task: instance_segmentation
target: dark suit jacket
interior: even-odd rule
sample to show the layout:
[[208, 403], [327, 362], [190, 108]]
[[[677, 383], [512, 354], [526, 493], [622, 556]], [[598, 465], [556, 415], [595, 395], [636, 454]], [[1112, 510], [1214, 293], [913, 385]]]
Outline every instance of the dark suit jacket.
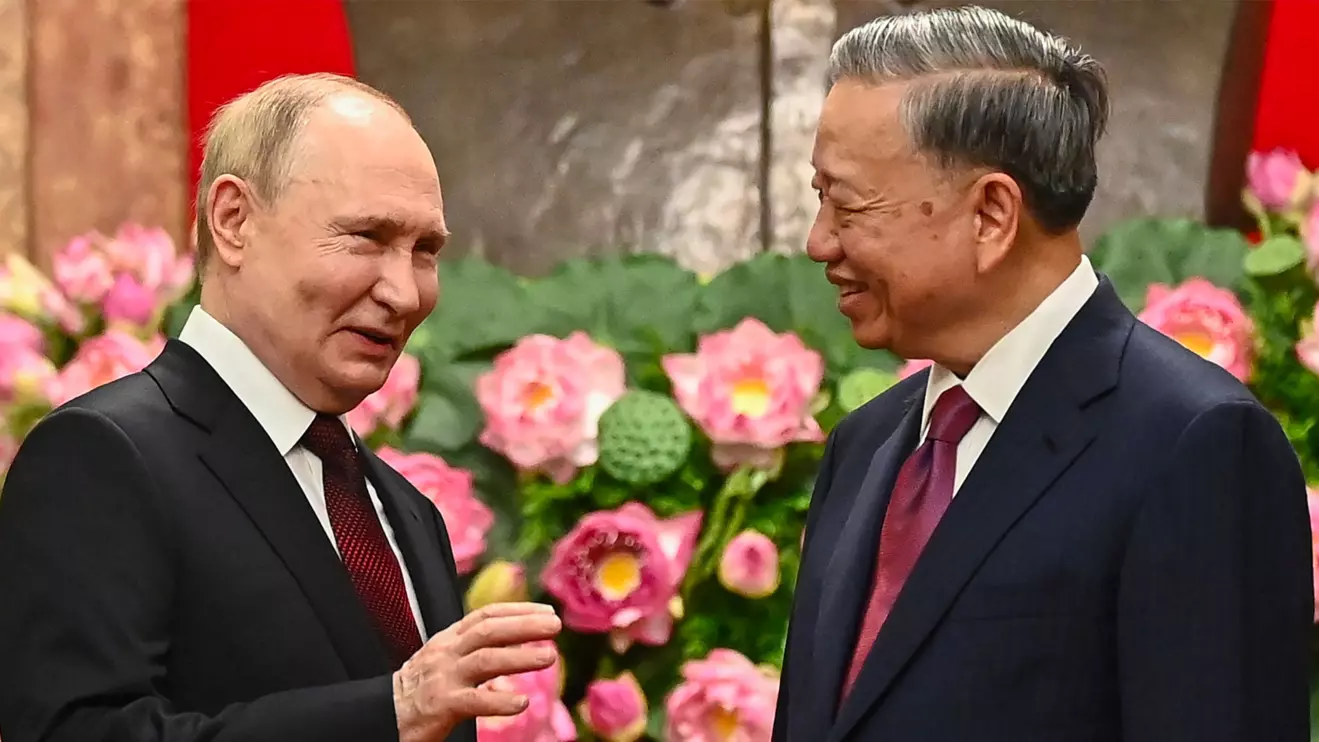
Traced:
[[1118, 742], [1307, 742], [1307, 656], [1313, 610], [1311, 552], [1305, 486], [1295, 455], [1276, 420], [1233, 378], [1133, 318], [1104, 280], [1094, 295], [1058, 338], [1015, 400], [932, 536], [888, 618], [847, 701], [838, 707], [839, 689], [869, 591], [880, 525], [896, 472], [917, 441], [927, 372], [909, 378], [845, 419], [831, 435], [811, 506], [774, 732], [774, 742]]
[[[6, 742], [391, 742], [397, 739], [389, 655], [297, 482], [263, 429], [203, 359], [186, 345], [174, 340], [146, 370], [95, 390], [46, 417], [26, 439], [8, 475], [0, 501], [0, 728]], [[367, 468], [394, 529], [430, 633], [441, 631], [463, 615], [453, 556], [438, 510], [402, 478], [368, 451]], [[476, 728], [469, 722], [452, 735], [454, 742], [473, 742]]]

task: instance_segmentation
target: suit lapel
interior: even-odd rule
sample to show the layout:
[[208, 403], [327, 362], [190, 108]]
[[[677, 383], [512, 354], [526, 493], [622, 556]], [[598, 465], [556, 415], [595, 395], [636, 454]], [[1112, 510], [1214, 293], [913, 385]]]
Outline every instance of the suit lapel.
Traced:
[[814, 677], [811, 687], [820, 700], [814, 707], [826, 710], [825, 720], [832, 719], [844, 676], [852, 655], [862, 613], [870, 592], [870, 585], [877, 556], [877, 538], [892, 486], [898, 471], [913, 449], [919, 436], [924, 385], [920, 385], [918, 391], [906, 404], [906, 412], [897, 427], [871, 458], [864, 478], [859, 487], [830, 495], [851, 497], [851, 502], [834, 510], [844, 519], [834, 548], [823, 571], [824, 583], [814, 639], [815, 655], [820, 674]]
[[448, 574], [447, 564], [439, 547], [434, 527], [435, 519], [428, 513], [421, 512], [417, 497], [409, 497], [405, 489], [406, 483], [371, 451], [362, 447], [367, 471], [381, 501], [406, 565], [421, 611], [427, 638], [445, 629], [463, 616], [455, 580]]
[[198, 354], [181, 342], [171, 340], [162, 356], [148, 369], [178, 412], [211, 432], [211, 439], [201, 455], [202, 461], [251, 519], [292, 574], [320, 620], [350, 676], [364, 678], [391, 672], [390, 657], [336, 552], [313, 513], [298, 482], [256, 420]]
[[1089, 404], [1115, 386], [1122, 351], [1134, 321], [1105, 281], [1045, 356], [1005, 416], [927, 544], [899, 596], [829, 734], [827, 742], [839, 742], [884, 695], [1000, 540], [1094, 439], [1104, 418], [1101, 411]]

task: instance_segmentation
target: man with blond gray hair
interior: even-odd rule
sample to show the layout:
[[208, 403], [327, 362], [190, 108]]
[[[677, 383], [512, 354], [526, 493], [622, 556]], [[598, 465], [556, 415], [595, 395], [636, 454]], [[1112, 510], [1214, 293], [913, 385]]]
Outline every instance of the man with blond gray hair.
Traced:
[[1277, 421], [1228, 373], [1136, 320], [1085, 257], [1077, 230], [1098, 184], [1095, 151], [1109, 115], [1103, 68], [1068, 42], [996, 11], [970, 7], [884, 17], [847, 32], [832, 49], [831, 86], [818, 125], [813, 161], [820, 206], [806, 249], [840, 291], [838, 303], [860, 345], [931, 363], [842, 420], [828, 440], [809, 513], [773, 734], [775, 742], [1302, 742], [1308, 741], [1307, 656], [1314, 609], [1306, 489], [1297, 459]]
[[94, 390], [51, 413], [27, 436], [9, 472], [0, 501], [0, 727], [7, 742], [475, 742], [475, 717], [518, 714], [529, 702], [487, 681], [552, 665], [559, 620], [548, 605], [492, 605], [464, 617], [452, 550], [438, 509], [355, 438], [342, 417], [382, 385], [410, 335], [437, 303], [437, 257], [447, 237], [439, 182], [431, 154], [401, 108], [387, 96], [348, 78], [312, 75], [276, 79], [224, 106], [209, 129], [197, 199], [197, 232], [202, 298], [180, 334], [146, 370]]

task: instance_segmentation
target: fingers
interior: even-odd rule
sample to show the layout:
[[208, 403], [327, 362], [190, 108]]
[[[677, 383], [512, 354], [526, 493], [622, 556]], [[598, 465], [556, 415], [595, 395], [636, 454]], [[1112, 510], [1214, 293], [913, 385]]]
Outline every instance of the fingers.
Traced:
[[544, 646], [535, 647], [524, 646], [516, 647], [483, 648], [464, 656], [457, 663], [457, 670], [462, 680], [471, 685], [478, 685], [498, 677], [540, 670], [551, 666], [557, 658], [557, 652], [554, 647]]
[[550, 639], [557, 636], [563, 625], [556, 615], [536, 615], [521, 615], [489, 618], [469, 628], [459, 636], [455, 647], [459, 654], [464, 655], [484, 647], [502, 647]]
[[524, 696], [514, 693], [484, 688], [468, 688], [455, 694], [455, 710], [466, 718], [485, 716], [511, 716], [520, 713], [528, 707], [528, 699]]
[[489, 604], [467, 615], [454, 626], [459, 634], [463, 633], [470, 628], [486, 620], [494, 618], [528, 615], [555, 615], [553, 607], [545, 604], [526, 602], [510, 602], [508, 603], [495, 603]]

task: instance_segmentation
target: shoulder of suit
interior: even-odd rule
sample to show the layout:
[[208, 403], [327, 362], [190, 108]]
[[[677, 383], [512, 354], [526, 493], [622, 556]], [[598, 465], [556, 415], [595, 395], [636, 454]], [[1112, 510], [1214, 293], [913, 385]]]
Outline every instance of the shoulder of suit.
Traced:
[[1246, 385], [1223, 368], [1189, 350], [1176, 341], [1149, 327], [1138, 323], [1123, 355], [1118, 387], [1119, 393], [1133, 402], [1133, 407], [1153, 417], [1170, 415], [1187, 421], [1212, 408], [1228, 403], [1262, 406]]
[[154, 430], [159, 435], [159, 427], [163, 420], [172, 419], [176, 416], [163, 392], [152, 377], [142, 370], [97, 387], [65, 403], [61, 408], [76, 408], [98, 413], [111, 420], [131, 436], [135, 430]]

